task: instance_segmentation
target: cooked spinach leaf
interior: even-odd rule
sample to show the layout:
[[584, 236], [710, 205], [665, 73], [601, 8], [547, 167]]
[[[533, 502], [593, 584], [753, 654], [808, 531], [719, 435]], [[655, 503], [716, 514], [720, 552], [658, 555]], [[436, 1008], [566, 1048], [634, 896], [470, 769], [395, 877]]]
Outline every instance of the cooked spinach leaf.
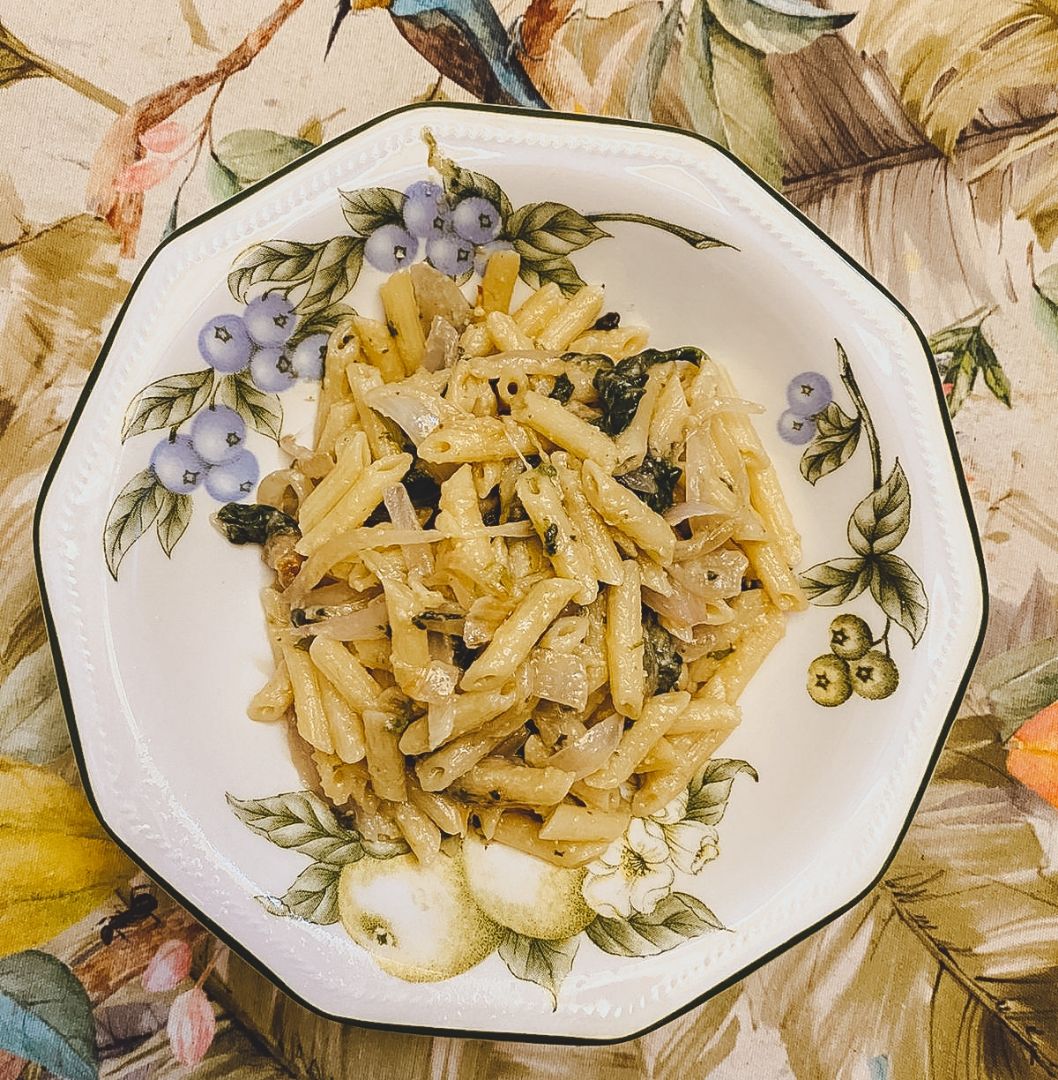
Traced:
[[647, 681], [647, 687], [651, 695], [670, 692], [676, 688], [683, 667], [683, 658], [677, 650], [675, 638], [659, 624], [657, 614], [651, 609], [643, 607], [644, 651], [644, 664]]
[[573, 383], [565, 373], [561, 373], [556, 379], [553, 388], [548, 396], [553, 399], [557, 400], [563, 405], [567, 404], [572, 396], [574, 389]]
[[632, 491], [654, 511], [662, 513], [673, 505], [675, 488], [682, 474], [680, 467], [664, 458], [658, 458], [648, 453], [641, 466], [634, 470], [613, 478]]
[[226, 539], [233, 544], [263, 544], [274, 536], [284, 533], [300, 534], [300, 530], [295, 520], [275, 507], [263, 504], [242, 504], [233, 502], [224, 505], [214, 516], [213, 521]]
[[599, 395], [602, 409], [599, 426], [605, 433], [615, 436], [626, 430], [634, 417], [646, 386], [649, 368], [660, 363], [683, 360], [698, 365], [705, 354], [695, 346], [682, 346], [668, 350], [648, 349], [615, 363], [608, 358], [602, 358], [593, 378], [593, 385]]

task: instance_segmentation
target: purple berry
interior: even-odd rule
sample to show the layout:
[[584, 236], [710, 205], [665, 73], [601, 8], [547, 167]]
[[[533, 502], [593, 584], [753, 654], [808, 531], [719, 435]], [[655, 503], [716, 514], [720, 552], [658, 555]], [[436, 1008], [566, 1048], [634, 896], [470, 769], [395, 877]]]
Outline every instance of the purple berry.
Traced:
[[496, 238], [501, 231], [502, 221], [498, 209], [489, 201], [480, 197], [470, 197], [462, 200], [457, 204], [452, 214], [453, 227], [458, 235], [473, 244], [484, 244]]
[[810, 417], [819, 414], [832, 400], [832, 391], [829, 381], [822, 374], [810, 371], [797, 374], [790, 382], [787, 388], [787, 397], [790, 410], [800, 416]]
[[198, 336], [199, 350], [206, 363], [221, 373], [233, 373], [243, 370], [249, 361], [253, 348], [253, 343], [242, 318], [237, 315], [229, 314], [215, 317], [205, 324]]
[[498, 251], [507, 250], [513, 250], [513, 245], [509, 241], [497, 240], [478, 247], [475, 252], [474, 265], [475, 272], [480, 275], [484, 275], [490, 256]]
[[787, 409], [779, 418], [777, 426], [780, 437], [789, 443], [796, 445], [803, 445], [812, 439], [816, 431], [815, 421], [811, 417], [798, 414], [793, 409]]
[[212, 465], [223, 463], [235, 455], [245, 442], [246, 427], [243, 417], [225, 405], [200, 410], [191, 424], [191, 438], [194, 449], [205, 462]]
[[296, 326], [296, 318], [293, 305], [282, 294], [275, 293], [259, 297], [248, 304], [245, 309], [243, 318], [250, 336], [257, 345], [263, 347], [281, 345], [287, 341], [293, 333]]
[[444, 198], [444, 192], [440, 185], [429, 181], [420, 181], [410, 186], [406, 191], [402, 214], [405, 227], [412, 236], [423, 239], [431, 239], [439, 237], [450, 227], [451, 213]]
[[436, 269], [453, 278], [459, 278], [473, 269], [474, 261], [474, 247], [454, 234], [447, 234], [441, 238], [429, 241], [427, 245], [427, 259]]
[[176, 494], [188, 494], [197, 487], [207, 472], [207, 466], [193, 446], [190, 438], [186, 435], [179, 434], [173, 439], [166, 438], [159, 442], [152, 453], [150, 463], [159, 482], [169, 491]]
[[317, 381], [321, 379], [323, 374], [329, 335], [322, 333], [310, 335], [304, 339], [296, 346], [291, 355], [294, 373], [298, 378], [310, 381]]
[[251, 494], [257, 483], [260, 472], [257, 460], [253, 453], [243, 448], [229, 460], [210, 469], [205, 480], [206, 490], [211, 497], [222, 503], [241, 501]]
[[256, 352], [250, 362], [250, 374], [255, 385], [262, 391], [280, 393], [290, 388], [297, 379], [292, 354], [281, 348], [264, 348]]
[[399, 225], [391, 224], [380, 227], [374, 231], [365, 244], [364, 257], [371, 266], [383, 272], [390, 273], [413, 262], [418, 252], [419, 240]]

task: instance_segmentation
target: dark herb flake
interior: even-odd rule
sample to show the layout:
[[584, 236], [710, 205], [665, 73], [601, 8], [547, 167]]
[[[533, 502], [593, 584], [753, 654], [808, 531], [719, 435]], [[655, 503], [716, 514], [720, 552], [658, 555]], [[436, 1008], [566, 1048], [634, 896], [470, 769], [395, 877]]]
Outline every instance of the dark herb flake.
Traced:
[[557, 553], [558, 525], [552, 522], [547, 524], [542, 538], [545, 551], [550, 557]]
[[620, 324], [620, 314], [615, 311], [610, 311], [605, 313], [597, 319], [593, 326], [594, 330], [606, 331], [617, 329]]
[[683, 658], [676, 648], [676, 642], [672, 635], [659, 624], [656, 613], [645, 607], [643, 611], [644, 645], [644, 663], [648, 687], [652, 695], [669, 692], [676, 688], [683, 667]]

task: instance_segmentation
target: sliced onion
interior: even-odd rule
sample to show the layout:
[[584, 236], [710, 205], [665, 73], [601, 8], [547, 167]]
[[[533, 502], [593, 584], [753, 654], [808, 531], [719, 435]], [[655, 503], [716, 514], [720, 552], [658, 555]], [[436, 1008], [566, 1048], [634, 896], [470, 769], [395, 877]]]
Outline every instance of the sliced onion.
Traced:
[[662, 515], [667, 523], [674, 526], [692, 518], [725, 515], [725, 510], [712, 504], [698, 501], [692, 502], [688, 501], [675, 504]]
[[572, 655], [565, 655], [541, 648], [534, 656], [531, 663], [532, 677], [530, 683], [530, 694], [581, 711], [586, 708], [588, 695], [588, 682], [584, 660]]
[[426, 342], [422, 363], [422, 367], [428, 371], [435, 372], [452, 366], [458, 355], [459, 333], [448, 321], [439, 316], [434, 316]]
[[719, 600], [735, 596], [741, 592], [743, 579], [748, 568], [748, 558], [740, 551], [729, 549], [721, 549], [675, 565], [670, 568], [671, 577], [687, 591], [708, 600]]
[[381, 385], [370, 390], [364, 395], [366, 403], [373, 409], [396, 423], [417, 447], [444, 419], [461, 415], [460, 411], [442, 399], [439, 394], [414, 386], [409, 386], [407, 382]]
[[603, 767], [607, 760], [618, 745], [623, 729], [623, 723], [620, 716], [614, 714], [595, 725], [572, 743], [546, 760], [548, 766], [574, 773], [575, 780], [579, 780]]
[[[401, 484], [395, 484], [385, 490], [383, 500], [392, 522], [396, 529], [403, 533], [421, 536], [423, 532], [407, 489]], [[409, 570], [415, 569], [424, 575], [432, 574], [434, 567], [433, 558], [428, 546], [420, 541], [414, 539], [401, 545]]]
[[432, 660], [416, 677], [412, 695], [416, 700], [428, 703], [441, 704], [453, 696], [462, 673], [457, 666], [437, 660]]

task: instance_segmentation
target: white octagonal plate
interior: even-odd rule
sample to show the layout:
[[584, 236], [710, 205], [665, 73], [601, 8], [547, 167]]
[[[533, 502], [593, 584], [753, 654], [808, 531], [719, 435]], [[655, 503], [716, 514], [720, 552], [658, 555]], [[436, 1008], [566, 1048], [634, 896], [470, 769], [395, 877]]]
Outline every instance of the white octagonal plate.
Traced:
[[[337, 140], [170, 236], [146, 263], [104, 347], [47, 481], [38, 511], [37, 554], [54, 655], [86, 783], [97, 812], [119, 843], [208, 925], [301, 1002], [332, 1017], [379, 1025], [511, 1037], [611, 1041], [642, 1032], [702, 1000], [849, 906], [876, 881], [906, 827], [961, 696], [981, 638], [985, 599], [982, 563], [937, 379], [923, 337], [899, 304], [811, 225], [722, 150], [685, 133], [627, 123], [478, 107], [431, 105], [399, 110]], [[250, 723], [244, 712], [270, 661], [257, 595], [265, 572], [250, 550], [226, 545], [208, 522], [215, 500], [246, 492], [282, 458], [270, 434], [306, 432], [320, 384], [285, 378], [286, 365], [262, 350], [251, 363], [252, 378], [207, 368], [197, 346], [201, 327], [279, 283], [299, 305], [298, 336], [325, 330], [339, 303], [377, 315], [380, 259], [424, 257], [399, 231], [408, 186], [431, 177], [422, 130], [429, 128], [443, 154], [478, 175], [448, 171], [449, 184], [470, 183], [501, 212], [498, 221], [479, 219], [480, 239], [516, 243], [528, 279], [604, 283], [609, 307], [650, 326], [653, 345], [697, 344], [729, 366], [742, 396], [765, 406], [757, 423], [805, 542], [801, 574], [814, 604], [796, 617], [743, 696], [744, 721], [722, 748], [723, 757], [667, 818], [643, 824], [637, 855], [588, 868], [600, 890], [560, 876], [548, 894], [517, 856], [496, 879], [550, 913], [544, 945], [491, 923], [460, 883], [418, 878], [411, 855], [389, 861], [365, 855], [362, 904], [376, 908], [381, 939], [451, 979], [411, 983], [386, 972], [334, 921], [336, 864], [360, 851], [351, 829], [307, 797], [283, 727]], [[174, 494], [173, 454], [211, 393], [246, 416], [248, 456], [213, 470], [192, 494]], [[469, 268], [477, 252], [449, 237], [429, 250], [441, 268]], [[629, 897], [649, 870], [652, 897], [640, 891], [623, 919], [597, 897]], [[312, 341], [293, 366], [311, 377]], [[153, 454], [176, 431], [167, 464]]]

